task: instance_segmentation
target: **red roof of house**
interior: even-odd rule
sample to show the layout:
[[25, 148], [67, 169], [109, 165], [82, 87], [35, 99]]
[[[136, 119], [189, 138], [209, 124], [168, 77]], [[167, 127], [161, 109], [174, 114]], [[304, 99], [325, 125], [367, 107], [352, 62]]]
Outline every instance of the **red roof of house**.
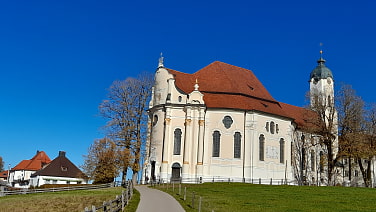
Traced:
[[8, 170], [6, 170], [1, 172], [0, 173], [0, 178], [2, 178], [7, 179], [8, 177]]
[[28, 160], [24, 160], [22, 161], [13, 168], [11, 169], [14, 170], [27, 170], [36, 171], [40, 169], [44, 166], [51, 162], [50, 158], [47, 155], [44, 151], [37, 151], [37, 153], [32, 159]]

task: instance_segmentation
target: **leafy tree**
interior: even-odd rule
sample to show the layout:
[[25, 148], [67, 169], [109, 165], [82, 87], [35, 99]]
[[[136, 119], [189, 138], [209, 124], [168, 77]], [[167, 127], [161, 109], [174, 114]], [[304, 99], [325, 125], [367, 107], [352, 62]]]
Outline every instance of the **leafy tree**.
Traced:
[[136, 181], [140, 167], [140, 162], [142, 151], [144, 151], [146, 140], [147, 109], [153, 83], [153, 75], [149, 73], [144, 73], [135, 78], [128, 78], [123, 81], [114, 81], [112, 85], [110, 86], [107, 99], [102, 102], [99, 107], [100, 113], [104, 118], [108, 119], [107, 123], [105, 127], [107, 131], [107, 135], [113, 139], [120, 148], [122, 148], [122, 153], [124, 161], [122, 161], [122, 184], [125, 184], [128, 168], [132, 169], [134, 182]]
[[82, 167], [85, 173], [93, 180], [95, 184], [98, 183], [108, 183], [113, 182], [118, 174], [119, 167], [117, 166], [119, 158], [116, 157], [120, 154], [115, 142], [108, 138], [101, 139], [95, 140], [93, 144], [89, 147], [88, 154], [83, 157], [85, 157], [84, 164]]

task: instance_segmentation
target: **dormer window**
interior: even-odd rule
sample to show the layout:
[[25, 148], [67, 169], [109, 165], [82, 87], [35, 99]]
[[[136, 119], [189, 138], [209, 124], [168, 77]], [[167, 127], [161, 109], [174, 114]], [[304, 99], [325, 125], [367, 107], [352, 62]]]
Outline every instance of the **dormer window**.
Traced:
[[67, 171], [67, 167], [61, 166], [61, 170], [63, 171]]

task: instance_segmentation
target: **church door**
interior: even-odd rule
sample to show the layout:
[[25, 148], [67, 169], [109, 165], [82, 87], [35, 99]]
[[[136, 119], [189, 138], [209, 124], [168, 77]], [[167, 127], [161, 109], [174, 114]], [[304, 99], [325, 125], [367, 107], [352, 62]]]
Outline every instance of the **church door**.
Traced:
[[172, 172], [171, 181], [180, 181], [180, 179], [181, 167], [179, 163], [174, 163], [172, 166]]

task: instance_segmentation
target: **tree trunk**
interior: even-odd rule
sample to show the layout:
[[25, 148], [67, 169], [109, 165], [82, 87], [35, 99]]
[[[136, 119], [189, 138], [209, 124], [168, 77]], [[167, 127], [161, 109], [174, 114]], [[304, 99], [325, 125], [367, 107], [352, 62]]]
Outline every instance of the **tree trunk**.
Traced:
[[132, 177], [132, 181], [133, 185], [137, 185], [138, 173], [137, 171], [134, 171]]
[[124, 170], [123, 168], [122, 174], [122, 178], [121, 183], [122, 187], [126, 187], [127, 185], [127, 178], [126, 180], [127, 174], [127, 168]]

